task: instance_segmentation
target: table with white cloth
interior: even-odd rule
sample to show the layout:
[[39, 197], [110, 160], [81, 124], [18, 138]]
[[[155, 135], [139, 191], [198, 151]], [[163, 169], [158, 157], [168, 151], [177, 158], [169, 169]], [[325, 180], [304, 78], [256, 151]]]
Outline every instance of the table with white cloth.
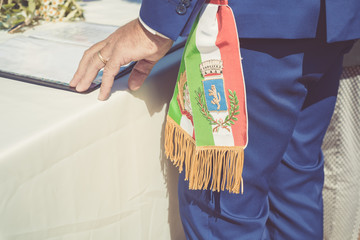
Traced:
[[[177, 170], [165, 159], [163, 151], [163, 141], [164, 121], [176, 78], [181, 54], [181, 49], [167, 56], [156, 65], [150, 77], [138, 92], [130, 92], [127, 88], [127, 75], [115, 81], [110, 100], [103, 102], [97, 100], [98, 90], [88, 94], [81, 94], [0, 78], [0, 240], [31, 240], [56, 239], [67, 240], [164, 239], [184, 239], [183, 232], [178, 213], [177, 198]], [[86, 21], [117, 25], [121, 25], [138, 16], [139, 1], [104, 0], [84, 2]], [[0, 41], [11, 37], [2, 31]]]

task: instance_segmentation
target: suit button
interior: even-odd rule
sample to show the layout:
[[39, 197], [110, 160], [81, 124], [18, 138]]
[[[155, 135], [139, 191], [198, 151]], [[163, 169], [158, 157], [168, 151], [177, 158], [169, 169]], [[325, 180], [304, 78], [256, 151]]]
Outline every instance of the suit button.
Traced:
[[181, 1], [185, 6], [187, 9], [190, 5], [190, 0], [183, 0]]
[[179, 3], [176, 8], [176, 12], [180, 15], [184, 15], [187, 11], [187, 9], [184, 3]]

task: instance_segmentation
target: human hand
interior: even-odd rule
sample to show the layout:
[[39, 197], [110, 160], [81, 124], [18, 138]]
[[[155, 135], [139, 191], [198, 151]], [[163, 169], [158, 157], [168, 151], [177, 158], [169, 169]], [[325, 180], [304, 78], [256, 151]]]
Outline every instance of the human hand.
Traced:
[[[104, 40], [94, 45], [86, 50], [80, 62], [77, 70], [70, 83], [70, 87], [76, 87], [76, 91], [82, 92], [87, 90], [97, 75], [99, 70], [104, 67], [100, 92], [98, 99], [103, 100], [108, 99], [116, 75], [122, 65], [126, 65], [132, 61], [138, 61], [131, 73], [128, 80], [128, 85], [131, 90], [137, 90], [143, 83], [149, 74], [153, 67], [167, 52], [171, 48], [173, 41], [148, 32], [141, 24], [138, 19], [136, 19], [121, 27]], [[103, 63], [98, 54], [99, 52], [107, 64]]]

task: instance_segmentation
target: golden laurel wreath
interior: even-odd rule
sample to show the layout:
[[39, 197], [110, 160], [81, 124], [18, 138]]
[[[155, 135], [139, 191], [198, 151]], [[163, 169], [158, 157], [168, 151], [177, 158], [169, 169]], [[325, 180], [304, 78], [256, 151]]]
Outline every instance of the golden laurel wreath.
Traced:
[[217, 125], [213, 128], [213, 132], [218, 132], [220, 128], [224, 128], [230, 132], [230, 126], [235, 124], [234, 120], [235, 121], [239, 120], [235, 116], [239, 114], [239, 103], [238, 98], [235, 91], [230, 91], [232, 90], [228, 89], [229, 94], [228, 96], [230, 100], [230, 108], [229, 113], [226, 117], [225, 120], [220, 119], [216, 120], [213, 117], [210, 113], [207, 107], [205, 98], [203, 93], [199, 87], [199, 91], [195, 91], [197, 103], [201, 110], [202, 115], [209, 121], [211, 125]]

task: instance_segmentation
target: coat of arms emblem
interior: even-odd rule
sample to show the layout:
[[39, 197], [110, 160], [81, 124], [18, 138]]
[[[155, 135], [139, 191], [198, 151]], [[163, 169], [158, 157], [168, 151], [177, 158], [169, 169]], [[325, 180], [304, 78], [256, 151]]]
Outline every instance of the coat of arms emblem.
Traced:
[[[226, 93], [223, 75], [222, 73], [223, 65], [222, 60], [208, 60], [200, 64], [200, 68], [203, 78], [203, 91], [197, 91], [197, 97], [198, 105], [200, 106], [202, 115], [210, 121], [211, 125], [213, 125], [213, 132], [218, 132], [222, 129], [226, 129], [230, 133], [230, 126], [234, 124], [234, 120], [235, 121], [239, 120], [234, 116], [239, 114], [238, 109], [239, 111], [238, 99], [235, 91], [228, 90], [228, 96], [224, 93]], [[230, 109], [228, 106], [228, 101], [230, 104]]]

